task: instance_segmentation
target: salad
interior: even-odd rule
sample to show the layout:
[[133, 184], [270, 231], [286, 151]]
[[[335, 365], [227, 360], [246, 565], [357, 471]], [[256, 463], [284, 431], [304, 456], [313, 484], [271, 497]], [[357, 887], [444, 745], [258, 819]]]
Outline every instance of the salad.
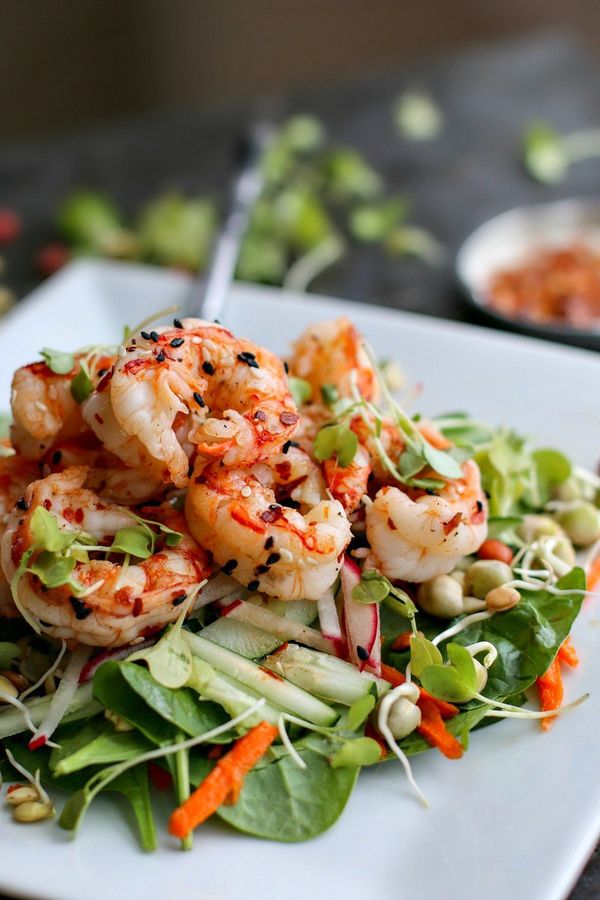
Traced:
[[[158, 826], [190, 848], [194, 829], [214, 814], [241, 832], [279, 841], [306, 841], [330, 827], [342, 813], [362, 767], [391, 763], [406, 784], [406, 802], [428, 803], [412, 775], [410, 757], [430, 749], [456, 761], [468, 750], [469, 732], [507, 717], [536, 720], [544, 728], [586, 697], [563, 702], [562, 671], [578, 662], [569, 634], [583, 601], [598, 576], [599, 480], [554, 449], [533, 447], [524, 437], [455, 412], [430, 419], [409, 411], [394, 391], [394, 367], [380, 363], [347, 318], [315, 324], [296, 340], [286, 361], [218, 324], [190, 319], [126, 329], [120, 345], [87, 347], [74, 352], [43, 348], [40, 359], [13, 374], [12, 419], [0, 459], [2, 515], [0, 607], [0, 736], [7, 803], [21, 824], [57, 818], [59, 826], [75, 833], [99, 792], [119, 792], [131, 803], [142, 848], [156, 848]], [[156, 790], [172, 797], [168, 822], [156, 822], [150, 797]], [[590, 565], [578, 566], [575, 550], [585, 548]]]

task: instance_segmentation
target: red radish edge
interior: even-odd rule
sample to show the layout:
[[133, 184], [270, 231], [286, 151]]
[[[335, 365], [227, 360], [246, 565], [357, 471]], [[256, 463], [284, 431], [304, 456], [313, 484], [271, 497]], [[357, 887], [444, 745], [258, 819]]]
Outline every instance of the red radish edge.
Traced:
[[81, 671], [78, 684], [82, 684], [90, 680], [99, 666], [104, 662], [110, 659], [122, 660], [126, 658], [133, 653], [151, 646], [157, 642], [153, 639], [148, 639], [134, 646], [130, 646], [115, 648], [110, 648], [103, 650], [88, 661]]
[[[361, 572], [355, 562], [346, 556], [341, 571], [341, 577], [343, 600], [343, 617], [348, 647], [348, 653], [350, 660], [361, 672], [368, 668], [374, 675], [381, 675], [381, 650], [379, 604], [362, 604], [352, 599], [352, 592], [354, 588], [360, 581]], [[365, 650], [367, 656], [364, 660], [359, 657], [357, 650], [359, 646]]]

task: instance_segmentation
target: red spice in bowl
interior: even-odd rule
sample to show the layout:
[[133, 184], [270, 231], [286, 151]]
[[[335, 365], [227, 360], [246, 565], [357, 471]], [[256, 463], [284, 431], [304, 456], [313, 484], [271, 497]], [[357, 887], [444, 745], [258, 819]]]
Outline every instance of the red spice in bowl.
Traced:
[[523, 264], [496, 272], [493, 276], [488, 287], [488, 303], [491, 309], [509, 318], [525, 319], [542, 324], [565, 324], [574, 328], [584, 329], [600, 324], [600, 254], [582, 243], [556, 248], [543, 248]]

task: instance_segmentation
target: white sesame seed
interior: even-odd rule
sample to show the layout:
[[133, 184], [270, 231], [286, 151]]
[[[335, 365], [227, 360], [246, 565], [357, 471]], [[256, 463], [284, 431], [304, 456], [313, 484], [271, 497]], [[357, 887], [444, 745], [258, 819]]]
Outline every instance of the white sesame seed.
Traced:
[[247, 498], [247, 497], [251, 496], [252, 490], [251, 492], [251, 488], [247, 485], [242, 488], [241, 493], [242, 496]]
[[279, 551], [281, 559], [286, 562], [293, 562], [293, 555], [288, 549], [284, 548], [280, 548]]

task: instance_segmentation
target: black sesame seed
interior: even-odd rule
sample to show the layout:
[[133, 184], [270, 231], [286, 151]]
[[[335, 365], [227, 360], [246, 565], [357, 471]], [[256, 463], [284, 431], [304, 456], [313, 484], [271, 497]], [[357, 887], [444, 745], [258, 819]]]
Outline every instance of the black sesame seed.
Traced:
[[97, 376], [100, 378], [102, 378], [108, 373], [109, 369], [105, 368], [103, 368], [98, 371]]
[[180, 319], [178, 318], [174, 318], [173, 323], [174, 327], [179, 329], [183, 329], [184, 327]]
[[274, 564], [280, 560], [280, 554], [276, 552], [272, 552], [269, 556], [266, 561], [267, 566], [270, 566]]
[[85, 606], [87, 605], [77, 598], [72, 595], [69, 599], [77, 620], [84, 620], [90, 615], [92, 611], [91, 607]]
[[156, 359], [156, 361], [159, 362], [163, 362], [165, 359], [166, 358], [164, 353], [161, 351], [157, 354]]
[[202, 366], [203, 371], [208, 375], [213, 375], [215, 371], [214, 367], [210, 362], [206, 361], [205, 361]]
[[238, 561], [234, 559], [230, 559], [221, 567], [221, 571], [226, 574], [230, 575], [238, 565]]
[[177, 596], [172, 600], [172, 604], [173, 606], [177, 606], [184, 602], [187, 598], [187, 594], [183, 592], [183, 594]]
[[289, 374], [289, 367], [288, 363], [284, 361], [284, 369], [287, 375], [288, 372]]
[[274, 539], [273, 536], [269, 536], [266, 540], [264, 545], [264, 549], [268, 550], [272, 548], [274, 543]]
[[259, 369], [260, 367], [258, 363], [252, 354], [245, 353], [241, 353], [237, 355], [237, 359], [241, 362], [247, 364], [251, 368]]
[[258, 565], [255, 569], [255, 575], [260, 575], [265, 574], [268, 570], [268, 565], [266, 565], [260, 564], [262, 565]]
[[161, 501], [157, 499], [149, 499], [143, 503], [144, 508], [145, 507], [158, 507], [162, 505], [162, 501]]
[[290, 498], [285, 498], [281, 500], [281, 505], [293, 509], [297, 510], [301, 508], [301, 504], [297, 501]]
[[361, 661], [366, 661], [369, 657], [369, 653], [367, 649], [360, 645], [357, 645], [356, 650], [358, 656]]
[[258, 590], [259, 586], [259, 580], [254, 580], [249, 582], [247, 586], [249, 591], [254, 591]]
[[155, 331], [151, 331], [149, 336], [152, 341], [156, 343], [159, 341], [159, 336], [157, 332]]
[[145, 340], [150, 340], [151, 338], [149, 333], [144, 331], [141, 331], [140, 333], [141, 337]]
[[176, 338], [172, 340], [171, 339], [170, 346], [174, 348], [175, 348], [179, 347], [184, 344], [184, 339], [182, 338]]
[[60, 462], [62, 458], [62, 451], [58, 450], [56, 450], [52, 455], [52, 463], [57, 466]]
[[197, 404], [202, 408], [204, 408], [206, 404], [203, 398], [199, 392], [193, 392], [193, 397]]
[[28, 508], [28, 504], [24, 497], [25, 496], [21, 496], [17, 499], [16, 503], [16, 507], [21, 510], [26, 511]]
[[298, 448], [301, 446], [298, 442], [291, 440], [287, 440], [284, 444], [282, 448], [282, 453], [286, 455], [291, 447]]
[[483, 503], [479, 500], [477, 500], [476, 503], [476, 507], [478, 512], [484, 511], [483, 510]]

